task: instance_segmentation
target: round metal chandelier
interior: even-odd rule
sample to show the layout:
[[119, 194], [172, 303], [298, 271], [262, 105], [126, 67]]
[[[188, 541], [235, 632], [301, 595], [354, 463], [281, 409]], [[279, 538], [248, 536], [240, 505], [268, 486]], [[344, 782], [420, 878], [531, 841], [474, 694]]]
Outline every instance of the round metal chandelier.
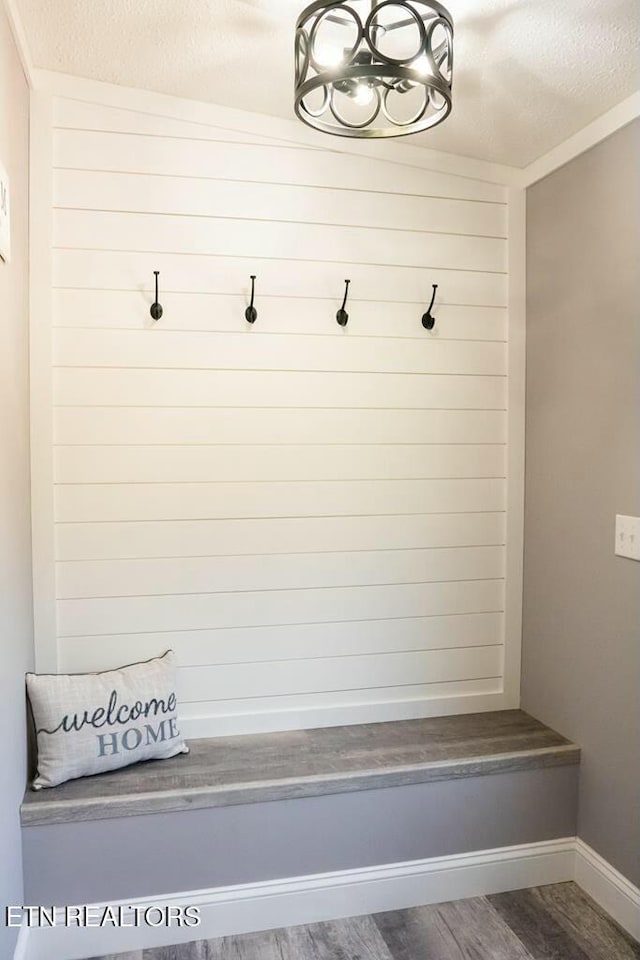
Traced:
[[334, 135], [365, 138], [401, 136], [423, 131], [445, 120], [452, 108], [453, 22], [450, 13], [436, 0], [343, 0], [339, 2], [315, 1], [298, 17], [295, 42], [295, 110], [300, 120], [321, 131]]

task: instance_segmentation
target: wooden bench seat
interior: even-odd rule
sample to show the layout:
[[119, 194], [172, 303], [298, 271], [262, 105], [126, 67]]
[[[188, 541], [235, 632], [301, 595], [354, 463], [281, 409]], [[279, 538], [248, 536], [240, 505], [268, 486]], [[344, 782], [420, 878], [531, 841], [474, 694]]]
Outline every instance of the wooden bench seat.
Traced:
[[558, 766], [579, 764], [580, 748], [520, 710], [496, 712], [191, 741], [191, 754], [164, 761], [147, 762], [106, 774], [81, 779], [39, 792], [27, 791], [20, 811], [24, 827], [181, 811], [334, 794]]

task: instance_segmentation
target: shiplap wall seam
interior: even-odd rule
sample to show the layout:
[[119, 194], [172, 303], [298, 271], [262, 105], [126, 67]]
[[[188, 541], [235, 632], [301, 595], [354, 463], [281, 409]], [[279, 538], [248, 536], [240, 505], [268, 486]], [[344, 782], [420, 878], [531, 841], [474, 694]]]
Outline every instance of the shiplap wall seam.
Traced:
[[[256, 659], [251, 661], [253, 664], [268, 663], [276, 663], [281, 662], [286, 663], [293, 659], [306, 662], [325, 659], [324, 657], [318, 656], [300, 656], [283, 658], [273, 657], [263, 660]], [[376, 656], [393, 656], [397, 654], [413, 654], [423, 652], [422, 648], [405, 648], [391, 651], [382, 651]], [[454, 648], [458, 650], [492, 648], [502, 646], [502, 643], [483, 643], [485, 644], [460, 645]], [[200, 666], [218, 666], [216, 662], [188, 666], [179, 668], [184, 671], [191, 669], [199, 669]], [[429, 647], [430, 652], [438, 653], [452, 648], [450, 647]], [[353, 654], [334, 654], [331, 659], [344, 659], [349, 658]], [[231, 666], [237, 666], [247, 661], [225, 661], [226, 665]]]
[[[54, 102], [52, 219], [53, 444], [59, 660], [65, 670], [101, 669], [175, 647], [180, 661], [179, 691], [190, 724], [227, 733], [336, 721], [413, 716], [475, 702], [475, 709], [495, 708], [503, 673], [508, 355], [507, 193], [497, 184], [214, 127], [149, 113], [57, 97]], [[148, 317], [153, 269], [159, 269], [165, 316], [155, 328]], [[435, 332], [423, 333], [419, 322], [434, 282], [441, 284]], [[349, 328], [338, 331], [335, 320], [345, 275], [353, 278]], [[258, 273], [256, 329], [247, 329], [244, 320], [249, 272]]]
[[[287, 226], [299, 226], [303, 223], [315, 227], [350, 230], [357, 229], [374, 230], [400, 234], [414, 234], [418, 237], [462, 237], [483, 240], [507, 240], [505, 235], [462, 231], [423, 229], [395, 226], [384, 226], [378, 225], [374, 228], [367, 224], [337, 222], [322, 220], [306, 220], [280, 219], [279, 222]], [[118, 214], [135, 217], [153, 217], [158, 215], [148, 211], [118, 208], [113, 210], [108, 208], [94, 207], [56, 206], [53, 209], [54, 213], [90, 213], [99, 215]], [[219, 224], [227, 222], [230, 218], [208, 214], [195, 214], [162, 213], [162, 216], [176, 220], [199, 220]], [[248, 224], [272, 224], [271, 219], [264, 217], [241, 217], [237, 216], [233, 218], [235, 223]], [[55, 248], [66, 249], [65, 245], [56, 243]], [[493, 271], [505, 274], [507, 271]], [[77, 249], [76, 245], [72, 245], [71, 249]], [[181, 251], [168, 251], [176, 254]], [[90, 249], [105, 249], [99, 247]]]
[[[197, 177], [204, 179], [234, 179], [248, 182], [297, 183], [305, 186], [316, 185], [341, 188], [372, 189], [385, 193], [399, 192], [421, 196], [445, 195], [463, 199], [469, 198], [507, 203], [505, 188], [499, 185], [443, 173], [428, 173], [417, 167], [396, 164], [388, 160], [355, 156], [329, 149], [312, 151], [298, 144], [268, 144], [251, 142], [248, 138], [224, 142], [224, 154], [215, 151], [221, 143], [199, 139], [179, 140], [170, 135], [163, 137], [163, 148], [160, 152], [154, 139], [129, 130], [119, 134], [100, 130], [81, 131], [53, 128], [54, 168]], [[397, 191], [398, 178], [390, 182], [379, 174], [386, 168], [400, 174], [403, 191]], [[298, 155], [306, 157], [308, 162], [302, 168], [295, 163]], [[257, 156], [263, 160], [261, 177], [257, 177]], [[280, 158], [280, 163], [274, 163], [274, 157]]]
[[[169, 256], [190, 258], [201, 257], [228, 260], [231, 255], [236, 260], [246, 260], [252, 262], [280, 262], [283, 258], [276, 254], [272, 256], [251, 253], [247, 254], [219, 253], [208, 250], [191, 252], [165, 249], [158, 252]], [[290, 258], [292, 262], [304, 264], [341, 265], [346, 267], [355, 266], [368, 266], [385, 269], [390, 265], [385, 260], [351, 260], [344, 256], [336, 259], [309, 257]], [[96, 254], [102, 253], [155, 254], [159, 251], [145, 248], [118, 249], [106, 247], [88, 246], [54, 245], [52, 250], [63, 253], [79, 251]], [[434, 271], [479, 275], [483, 277], [506, 277], [507, 271], [458, 266], [452, 267], [433, 262], [418, 268]], [[393, 267], [399, 270], [412, 270], [415, 264], [397, 263]]]
[[[397, 200], [405, 199], [410, 201], [423, 200], [475, 204], [506, 211], [507, 207], [505, 201], [493, 199], [483, 199], [471, 196], [461, 198], [452, 191], [451, 195], [445, 193], [415, 193], [385, 189], [364, 188], [356, 186], [327, 185], [320, 183], [305, 183], [291, 184], [285, 181], [272, 181], [265, 179], [256, 180], [246, 179], [239, 181], [230, 177], [153, 173], [137, 171], [103, 169], [53, 165], [53, 174], [74, 174], [74, 179], [83, 174], [107, 175], [111, 177], [122, 177], [152, 179], [157, 178], [161, 181], [170, 179], [202, 182], [208, 184], [219, 184], [227, 186], [241, 183], [243, 186], [276, 188], [285, 186], [308, 190], [323, 191], [327, 193], [343, 193], [351, 195], [365, 194], [375, 197], [393, 198]], [[69, 209], [59, 201], [52, 205], [51, 209]], [[507, 239], [501, 232], [497, 238]], [[77, 209], [95, 209], [92, 207], [80, 207]]]

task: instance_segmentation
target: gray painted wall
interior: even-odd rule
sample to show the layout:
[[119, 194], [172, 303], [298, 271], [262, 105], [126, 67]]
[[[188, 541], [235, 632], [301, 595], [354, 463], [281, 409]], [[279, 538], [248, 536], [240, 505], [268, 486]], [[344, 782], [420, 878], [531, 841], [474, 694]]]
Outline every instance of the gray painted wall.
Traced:
[[576, 835], [578, 767], [574, 765], [423, 784], [256, 804], [24, 828], [25, 887], [27, 902], [58, 905], [116, 900], [347, 869], [439, 856]]
[[528, 230], [526, 490], [522, 708], [582, 746], [579, 835], [634, 883], [640, 885], [640, 563], [613, 556], [615, 514], [640, 515], [640, 121], [635, 122], [528, 190]]
[[24, 671], [32, 668], [33, 649], [29, 482], [28, 363], [28, 259], [27, 244], [28, 190], [28, 89], [2, 3], [0, 5], [0, 161], [8, 171], [11, 183], [13, 257], [9, 264], [0, 262], [0, 718], [3, 740], [0, 788], [0, 957], [11, 957], [17, 931], [4, 927], [4, 905], [23, 903], [21, 845], [18, 811], [26, 778]]

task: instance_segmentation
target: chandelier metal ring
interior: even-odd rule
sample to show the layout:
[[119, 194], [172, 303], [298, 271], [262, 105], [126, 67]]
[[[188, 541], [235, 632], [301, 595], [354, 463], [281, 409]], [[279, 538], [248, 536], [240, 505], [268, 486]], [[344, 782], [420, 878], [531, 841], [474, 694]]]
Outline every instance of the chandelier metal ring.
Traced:
[[[309, 55], [310, 61], [314, 68], [319, 71], [326, 69], [327, 65], [322, 63], [315, 54], [315, 46], [317, 39], [318, 33], [324, 22], [331, 20], [331, 10], [329, 9], [321, 13], [316, 19], [311, 29], [309, 36]], [[342, 58], [349, 60], [355, 55], [364, 38], [364, 26], [357, 12], [346, 8], [350, 14], [351, 23], [357, 28], [357, 36], [351, 47], [342, 51]], [[344, 19], [342, 26], [349, 26], [349, 19]]]
[[373, 121], [378, 114], [380, 107], [381, 95], [379, 89], [372, 90], [373, 100], [373, 110], [370, 115], [357, 122], [350, 121], [341, 115], [335, 103], [336, 94], [340, 92], [333, 88], [330, 95], [330, 109], [332, 114], [338, 122], [350, 129], [357, 130], [367, 126]]
[[[424, 21], [408, 3], [401, 0], [384, 0], [374, 7], [366, 20], [365, 31], [368, 44], [373, 54], [379, 58], [381, 62], [399, 65], [408, 65], [420, 57], [425, 51], [427, 36]], [[375, 22], [381, 11], [387, 7], [397, 7], [406, 9], [418, 29], [420, 44], [416, 52], [408, 57], [393, 58], [379, 50], [373, 36], [373, 31], [377, 28]], [[406, 21], [403, 26], [409, 25], [412, 21]]]
[[[449, 65], [449, 74], [452, 74], [453, 58], [453, 54], [452, 33], [450, 23], [442, 17], [438, 17], [428, 26], [427, 33], [426, 55], [433, 73], [436, 76], [440, 76], [446, 83], [450, 83], [450, 75], [448, 78], [443, 75], [441, 67], [444, 61], [448, 59]], [[433, 34], [438, 26], [441, 26], [447, 35], [447, 43], [442, 43], [438, 49], [434, 51], [432, 46]]]
[[310, 61], [309, 48], [309, 40], [307, 35], [304, 30], [297, 29], [296, 34], [295, 64], [296, 74], [296, 85], [305, 77], [308, 71]]
[[400, 120], [394, 117], [388, 105], [388, 101], [389, 95], [393, 92], [393, 88], [387, 88], [382, 98], [382, 110], [389, 123], [402, 127], [407, 127], [420, 121], [423, 117], [429, 107], [430, 97], [429, 89], [425, 86], [424, 91], [424, 98], [422, 104], [413, 116], [404, 120]]
[[302, 102], [302, 109], [304, 110], [305, 114], [312, 118], [320, 118], [325, 112], [330, 103], [331, 98], [331, 94], [326, 84], [320, 84], [315, 89], [322, 89], [322, 102], [320, 106], [315, 108], [310, 107], [307, 103]]

